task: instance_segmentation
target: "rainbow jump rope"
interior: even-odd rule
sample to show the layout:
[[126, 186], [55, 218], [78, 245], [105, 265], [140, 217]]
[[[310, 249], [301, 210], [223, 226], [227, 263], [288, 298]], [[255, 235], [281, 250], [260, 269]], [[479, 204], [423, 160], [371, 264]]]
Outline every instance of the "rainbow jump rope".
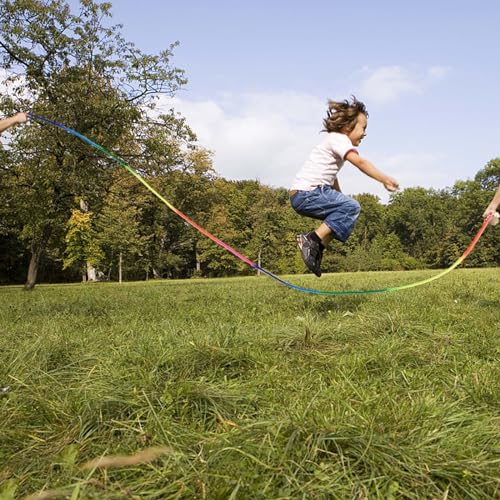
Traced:
[[354, 295], [392, 292], [411, 288], [423, 285], [439, 279], [447, 274], [460, 265], [467, 257], [471, 252], [493, 218], [494, 214], [487, 217], [471, 242], [465, 251], [450, 267], [427, 279], [408, 284], [395, 287], [388, 287], [379, 289], [344, 291], [325, 291], [298, 286], [286, 281], [267, 270], [261, 267], [215, 236], [199, 225], [175, 207], [151, 186], [146, 181], [138, 172], [127, 164], [123, 159], [76, 131], [59, 123], [32, 113], [28, 111], [27, 115], [32, 119], [55, 126], [78, 138], [112, 159], [140, 181], [144, 186], [178, 216], [204, 235], [251, 267], [265, 274], [279, 283], [291, 289], [301, 292], [319, 295]]

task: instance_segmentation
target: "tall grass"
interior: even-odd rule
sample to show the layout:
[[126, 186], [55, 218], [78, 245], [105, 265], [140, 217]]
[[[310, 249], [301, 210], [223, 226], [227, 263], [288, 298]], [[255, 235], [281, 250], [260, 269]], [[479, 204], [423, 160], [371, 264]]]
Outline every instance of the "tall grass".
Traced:
[[[31, 294], [10, 286], [0, 290], [0, 498], [200, 498], [219, 499], [354, 498], [498, 498], [500, 493], [499, 397], [500, 393], [500, 269], [459, 270], [426, 287], [378, 295], [326, 297], [310, 296], [290, 291], [264, 278], [170, 281], [141, 283], [40, 286]], [[329, 289], [361, 289], [392, 286], [428, 277], [432, 272], [332, 274], [319, 280], [309, 276], [290, 278], [297, 283]]]

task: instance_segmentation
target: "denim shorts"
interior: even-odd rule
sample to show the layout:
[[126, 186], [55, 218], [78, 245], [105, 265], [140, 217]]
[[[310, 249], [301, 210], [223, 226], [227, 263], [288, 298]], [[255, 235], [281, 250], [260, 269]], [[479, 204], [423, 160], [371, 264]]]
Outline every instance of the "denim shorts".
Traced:
[[311, 191], [299, 191], [290, 199], [292, 207], [298, 214], [321, 220], [330, 228], [335, 238], [341, 242], [345, 242], [353, 231], [358, 217], [360, 213], [360, 205], [357, 201], [327, 185], [322, 185]]

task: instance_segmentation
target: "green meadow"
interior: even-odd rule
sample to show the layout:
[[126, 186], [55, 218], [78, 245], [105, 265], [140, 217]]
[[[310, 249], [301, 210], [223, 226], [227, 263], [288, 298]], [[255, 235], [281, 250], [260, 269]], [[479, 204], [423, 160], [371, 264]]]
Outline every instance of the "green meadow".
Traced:
[[[165, 499], [422, 499], [491, 499], [500, 497], [500, 269], [459, 269], [428, 285], [398, 292], [366, 295], [316, 296], [291, 291], [264, 277], [37, 286], [32, 293], [17, 287], [0, 287], [0, 498]], [[408, 283], [432, 276], [436, 271], [339, 274], [288, 277], [296, 284], [331, 290], [371, 289]]]

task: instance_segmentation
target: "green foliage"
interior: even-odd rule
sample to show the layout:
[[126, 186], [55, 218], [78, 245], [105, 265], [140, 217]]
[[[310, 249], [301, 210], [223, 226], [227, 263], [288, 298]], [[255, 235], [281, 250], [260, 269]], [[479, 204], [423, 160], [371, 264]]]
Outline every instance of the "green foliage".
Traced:
[[65, 238], [66, 246], [65, 257], [63, 263], [63, 268], [65, 269], [76, 264], [80, 266], [84, 266], [88, 259], [92, 258], [92, 212], [84, 212], [74, 209], [70, 218], [67, 224], [68, 229]]
[[[95, 246], [99, 248], [99, 259], [96, 263], [108, 269], [115, 263], [120, 255], [126, 259], [143, 256], [145, 248], [146, 238], [140, 234], [140, 207], [144, 194], [143, 190], [138, 190], [137, 181], [129, 175], [121, 170], [117, 170], [114, 175], [114, 179], [106, 198], [103, 209], [95, 221]], [[140, 193], [135, 200], [131, 194], [134, 190]]]
[[474, 176], [474, 181], [480, 186], [481, 190], [488, 191], [495, 191], [500, 184], [500, 158], [495, 158], [488, 162], [489, 163]]
[[[298, 215], [291, 209], [286, 191], [263, 186], [255, 181], [229, 181], [216, 177], [212, 167], [211, 154], [203, 149], [174, 147], [166, 135], [155, 140], [155, 148], [148, 151], [148, 165], [144, 164], [144, 170], [156, 171], [155, 176], [146, 178], [153, 188], [200, 225], [254, 261], [275, 273], [300, 273], [306, 270], [296, 249], [295, 234], [313, 229], [318, 222]], [[388, 205], [382, 205], [375, 196], [361, 194], [358, 198], [362, 207], [360, 218], [351, 238], [344, 244], [333, 241], [324, 256], [323, 272], [355, 271], [406, 270], [429, 267], [448, 267], [463, 253], [479, 226], [484, 208], [493, 195], [493, 191], [484, 191], [476, 181], [458, 181], [452, 189], [439, 192], [421, 189], [410, 189], [398, 194]], [[82, 242], [74, 241], [71, 253], [78, 258], [70, 263], [82, 263], [85, 255], [107, 275], [115, 278], [116, 261], [120, 252], [127, 257], [124, 264], [129, 279], [149, 277], [221, 276], [250, 273], [250, 269], [225, 250], [216, 245], [165, 207], [134, 178], [120, 169], [115, 169], [111, 175], [108, 190], [94, 216], [92, 250], [83, 251]], [[464, 263], [469, 266], [490, 266], [499, 264], [498, 230], [488, 228], [475, 250]], [[154, 153], [166, 150], [167, 144], [178, 165], [161, 165]], [[481, 170], [476, 177], [484, 178]]]
[[356, 224], [355, 230], [349, 239], [350, 244], [354, 243], [354, 246], [361, 246], [366, 248], [375, 236], [383, 234], [386, 229], [386, 222], [385, 207], [381, 204], [379, 198], [370, 194], [361, 194], [354, 197], [360, 204], [362, 208], [360, 215]]
[[[454, 227], [460, 228], [454, 241], [462, 247], [468, 244], [466, 235], [473, 231], [481, 217], [484, 210], [492, 198], [497, 187], [500, 183], [500, 158], [491, 161], [475, 175], [474, 180], [462, 181], [457, 181], [451, 191], [456, 198], [455, 207], [451, 217]], [[494, 228], [486, 232], [482, 238], [480, 247], [470, 257], [466, 263], [467, 266], [475, 267], [495, 264], [498, 265], [500, 255], [499, 232]]]
[[[9, 74], [8, 80], [14, 89], [10, 96], [2, 96], [0, 107], [10, 113], [14, 107], [32, 110], [36, 113], [64, 123], [109, 149], [121, 146], [123, 153], [129, 154], [127, 140], [132, 130], [137, 134], [145, 128], [140, 119], [145, 107], [154, 108], [154, 97], [160, 94], [172, 95], [185, 81], [182, 71], [170, 65], [174, 45], [156, 55], [144, 54], [131, 43], [124, 40], [120, 32], [121, 27], [106, 25], [110, 15], [110, 4], [84, 0], [76, 15], [63, 0], [48, 2], [12, 0], [0, 3], [0, 57]], [[76, 199], [84, 198], [96, 215], [100, 211], [110, 178], [109, 161], [81, 142], [61, 130], [46, 126], [21, 127], [11, 140], [8, 166], [1, 170], [3, 193], [16, 216], [14, 221], [19, 237], [32, 252], [31, 279], [33, 286], [39, 261], [44, 252], [63, 248], [64, 229]], [[174, 115], [163, 118], [163, 133], [182, 135], [184, 125]], [[129, 147], [135, 153], [141, 149], [140, 140]], [[147, 152], [147, 144], [142, 149]]]
[[427, 190], [423, 188], [409, 188], [394, 195], [388, 209], [388, 221], [389, 230], [395, 233], [399, 238], [404, 247], [412, 257], [423, 260], [434, 266], [438, 264], [435, 257], [436, 251], [441, 245], [441, 238], [448, 228], [450, 224], [448, 217], [452, 209], [452, 197], [445, 191]]
[[[234, 274], [239, 270], [244, 268], [241, 262], [226, 250], [216, 245], [209, 239], [199, 241], [198, 245], [199, 257], [200, 261], [207, 271], [209, 276], [221, 276]], [[238, 230], [234, 214], [230, 212], [228, 205], [222, 202], [213, 206], [206, 229], [215, 236], [234, 248], [242, 247], [237, 243], [243, 243], [244, 239], [244, 234]]]

